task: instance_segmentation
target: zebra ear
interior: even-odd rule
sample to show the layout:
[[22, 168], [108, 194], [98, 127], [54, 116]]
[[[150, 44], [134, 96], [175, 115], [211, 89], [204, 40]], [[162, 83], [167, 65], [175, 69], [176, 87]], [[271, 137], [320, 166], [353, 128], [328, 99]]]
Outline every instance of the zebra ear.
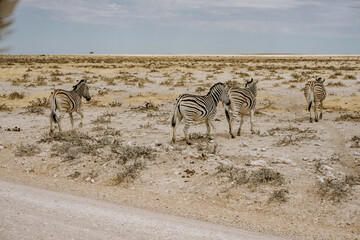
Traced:
[[315, 81], [321, 81], [321, 77], [320, 77]]

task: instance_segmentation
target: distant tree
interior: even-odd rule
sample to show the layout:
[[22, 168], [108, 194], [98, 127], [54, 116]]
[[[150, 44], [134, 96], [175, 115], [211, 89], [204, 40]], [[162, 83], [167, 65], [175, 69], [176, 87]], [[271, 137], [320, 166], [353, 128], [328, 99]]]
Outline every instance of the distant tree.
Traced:
[[94, 52], [92, 51], [89, 52], [90, 54], [94, 54]]

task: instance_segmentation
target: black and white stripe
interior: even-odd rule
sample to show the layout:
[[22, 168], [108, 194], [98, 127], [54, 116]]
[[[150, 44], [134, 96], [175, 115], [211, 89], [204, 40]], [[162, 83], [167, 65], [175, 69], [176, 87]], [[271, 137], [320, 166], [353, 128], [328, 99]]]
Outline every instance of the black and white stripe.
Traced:
[[308, 81], [305, 86], [304, 90], [304, 94], [306, 99], [308, 103], [308, 110], [310, 113], [310, 122], [312, 122], [311, 112], [311, 108], [313, 104], [314, 106], [315, 122], [318, 122], [319, 117], [318, 114], [318, 108], [320, 104], [320, 119], [322, 119], [323, 105], [323, 101], [326, 97], [326, 90], [323, 83], [324, 83], [325, 79], [323, 79], [319, 78], [314, 81]]
[[203, 96], [193, 95], [189, 94], [185, 94], [181, 95], [177, 98], [175, 103], [174, 114], [172, 118], [173, 136], [172, 141], [175, 142], [176, 138], [176, 128], [178, 123], [183, 119], [185, 119], [184, 133], [187, 144], [191, 144], [188, 137], [187, 132], [193, 121], [202, 121], [204, 120], [207, 127], [207, 135], [211, 140], [210, 131], [210, 126], [214, 128], [212, 122], [215, 116], [218, 103], [221, 101], [227, 105], [230, 105], [229, 97], [225, 89], [225, 85], [222, 83], [217, 83], [211, 87], [207, 95]]
[[226, 116], [229, 126], [229, 132], [232, 138], [236, 138], [232, 131], [233, 125], [234, 119], [235, 121], [237, 115], [240, 115], [241, 119], [239, 128], [237, 134], [239, 137], [241, 134], [241, 128], [244, 122], [244, 115], [250, 115], [251, 130], [252, 134], [254, 132], [253, 125], [253, 121], [255, 110], [256, 103], [257, 87], [258, 80], [254, 81], [252, 78], [250, 81], [246, 82], [245, 88], [233, 87], [228, 90], [228, 93], [231, 103], [230, 107], [225, 107], [225, 112]]
[[68, 91], [60, 89], [57, 89], [52, 92], [50, 98], [50, 111], [51, 109], [50, 118], [50, 133], [54, 132], [53, 131], [53, 122], [57, 123], [59, 127], [59, 132], [63, 131], [62, 130], [60, 122], [63, 117], [64, 112], [69, 113], [70, 119], [71, 124], [73, 129], [74, 122], [72, 114], [74, 112], [78, 113], [81, 117], [81, 121], [80, 126], [82, 126], [83, 122], [83, 118], [84, 116], [82, 112], [81, 105], [81, 98], [84, 97], [88, 101], [92, 100], [89, 93], [89, 89], [87, 84], [87, 80], [82, 80], [74, 86], [72, 91]]

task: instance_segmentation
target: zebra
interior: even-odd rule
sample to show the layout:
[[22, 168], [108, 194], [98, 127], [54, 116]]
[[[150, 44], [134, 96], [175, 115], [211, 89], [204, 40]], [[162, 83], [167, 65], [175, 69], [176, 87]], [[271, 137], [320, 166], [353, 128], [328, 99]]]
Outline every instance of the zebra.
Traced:
[[[314, 106], [315, 122], [318, 122], [319, 117], [321, 119], [322, 119], [323, 105], [323, 101], [326, 97], [326, 90], [323, 83], [324, 83], [325, 79], [324, 79], [319, 78], [314, 81], [308, 81], [305, 85], [304, 91], [304, 95], [308, 103], [308, 110], [310, 114], [310, 122], [312, 122], [311, 112], [311, 108], [313, 104]], [[320, 116], [318, 117], [318, 105], [320, 105]]]
[[[253, 121], [255, 110], [256, 103], [257, 87], [258, 80], [254, 81], [252, 77], [251, 80], [246, 82], [245, 88], [233, 87], [228, 90], [228, 94], [230, 98], [231, 103], [230, 107], [225, 107], [225, 113], [229, 126], [229, 132], [232, 138], [236, 138], [232, 131], [233, 122], [237, 115], [240, 114], [241, 119], [239, 128], [237, 133], [237, 137], [241, 135], [241, 128], [244, 122], [244, 115], [250, 115], [251, 132], [254, 133]], [[232, 116], [231, 114], [232, 111]]]
[[[63, 117], [63, 112], [69, 113], [71, 125], [74, 130], [74, 122], [73, 118], [72, 113], [75, 112], [81, 116], [81, 122], [79, 126], [82, 127], [83, 123], [84, 114], [82, 113], [81, 106], [81, 98], [84, 97], [87, 101], [91, 101], [91, 97], [89, 93], [89, 88], [87, 84], [87, 80], [83, 79], [74, 86], [72, 91], [68, 91], [60, 89], [57, 89], [52, 92], [50, 96], [50, 111], [51, 109], [50, 118], [50, 133], [53, 134], [53, 122], [58, 124], [60, 134], [62, 130], [60, 122]], [[59, 117], [56, 112], [57, 110], [61, 113]]]
[[207, 95], [203, 96], [194, 95], [188, 94], [183, 94], [178, 97], [175, 102], [174, 112], [172, 118], [173, 136], [172, 141], [175, 142], [176, 140], [176, 129], [178, 122], [179, 124], [184, 117], [185, 121], [184, 131], [185, 140], [188, 145], [192, 144], [188, 137], [188, 130], [193, 121], [200, 121], [204, 120], [207, 128], [207, 137], [211, 140], [212, 138], [210, 134], [210, 124], [213, 129], [215, 128], [212, 122], [215, 116], [218, 103], [221, 101], [227, 105], [230, 105], [230, 100], [223, 83], [219, 82], [212, 86], [209, 91]]

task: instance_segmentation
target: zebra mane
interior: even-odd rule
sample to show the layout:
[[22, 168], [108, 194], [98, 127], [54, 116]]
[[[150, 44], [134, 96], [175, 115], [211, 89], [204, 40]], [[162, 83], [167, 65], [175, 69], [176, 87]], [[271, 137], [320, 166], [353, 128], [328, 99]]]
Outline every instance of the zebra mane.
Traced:
[[210, 89], [208, 93], [209, 95], [215, 87], [220, 86], [220, 85], [224, 87], [224, 84], [220, 82], [219, 82], [215, 84], [210, 88]]
[[73, 91], [77, 90], [77, 89], [80, 85], [82, 83], [86, 81], [83, 79], [75, 85], [73, 87]]

